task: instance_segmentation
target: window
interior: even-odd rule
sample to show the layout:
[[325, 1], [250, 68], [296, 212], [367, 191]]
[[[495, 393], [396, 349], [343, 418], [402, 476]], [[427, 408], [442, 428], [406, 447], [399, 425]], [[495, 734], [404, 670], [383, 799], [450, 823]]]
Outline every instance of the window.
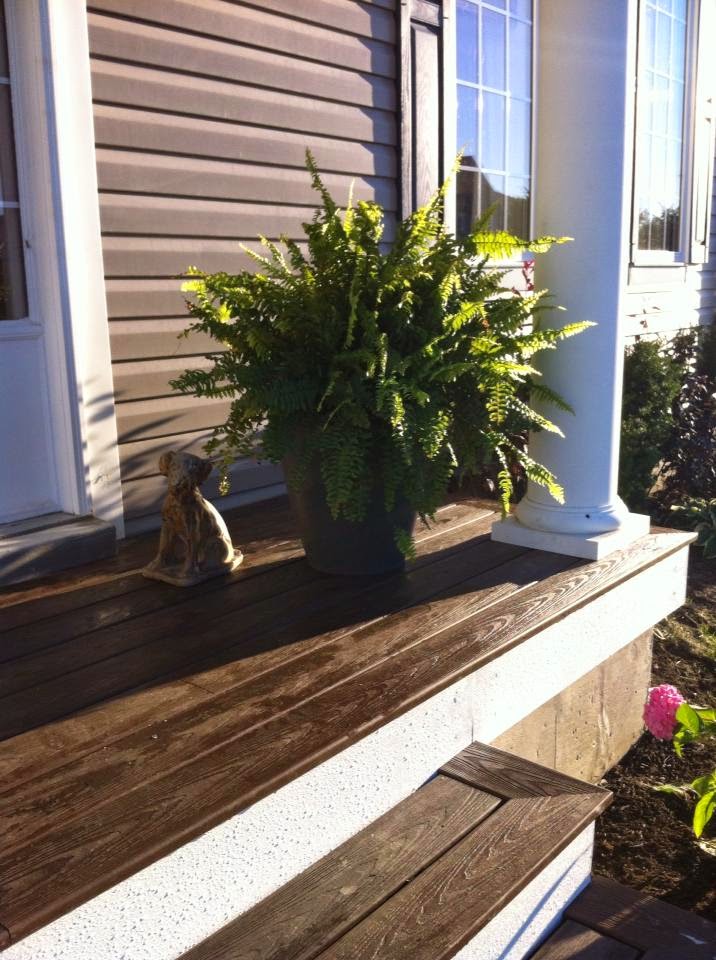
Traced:
[[705, 80], [706, 65], [698, 55], [699, 41], [704, 44], [705, 18], [700, 18], [701, 9], [709, 5], [698, 0], [641, 0], [639, 14], [632, 259], [635, 263], [702, 262], [706, 259], [712, 163], [712, 94]]
[[27, 316], [27, 301], [15, 155], [8, 56], [3, 8], [0, 0], [0, 321], [22, 319]]
[[457, 206], [456, 227], [458, 235], [466, 233], [478, 217], [494, 206], [490, 226], [524, 236], [530, 233], [531, 170], [533, 3], [528, 0], [457, 0], [457, 146], [464, 151], [462, 165], [457, 177]]

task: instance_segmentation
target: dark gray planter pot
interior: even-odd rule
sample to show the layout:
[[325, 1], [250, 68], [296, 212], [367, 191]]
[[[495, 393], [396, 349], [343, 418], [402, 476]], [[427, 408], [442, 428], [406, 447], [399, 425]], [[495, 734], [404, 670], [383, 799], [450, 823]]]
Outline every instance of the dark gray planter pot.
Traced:
[[[399, 499], [392, 511], [385, 511], [383, 493], [380, 488], [376, 488], [365, 518], [361, 523], [333, 518], [326, 502], [325, 491], [318, 464], [313, 464], [300, 487], [288, 484], [290, 502], [309, 565], [322, 573], [345, 575], [376, 575], [399, 571], [405, 567], [405, 558], [395, 543], [394, 534], [396, 527], [412, 533], [416, 519], [416, 513], [406, 502]], [[283, 463], [290, 473], [291, 457], [286, 457]]]

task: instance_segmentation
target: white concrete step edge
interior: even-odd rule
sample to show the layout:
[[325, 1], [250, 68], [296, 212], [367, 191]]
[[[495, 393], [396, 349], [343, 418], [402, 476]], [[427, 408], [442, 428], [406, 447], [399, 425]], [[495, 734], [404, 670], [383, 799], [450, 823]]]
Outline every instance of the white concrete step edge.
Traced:
[[[242, 812], [4, 951], [3, 960], [172, 960], [251, 907], [407, 797], [447, 761], [476, 740], [488, 743], [628, 644], [684, 602], [688, 549], [684, 548], [609, 591], [342, 751]], [[538, 942], [554, 924], [562, 908], [588, 880], [591, 830], [585, 831], [460, 953], [461, 960], [522, 960], [524, 944]], [[488, 934], [497, 942], [500, 929], [502, 954], [472, 945]], [[542, 901], [549, 890], [549, 904]]]

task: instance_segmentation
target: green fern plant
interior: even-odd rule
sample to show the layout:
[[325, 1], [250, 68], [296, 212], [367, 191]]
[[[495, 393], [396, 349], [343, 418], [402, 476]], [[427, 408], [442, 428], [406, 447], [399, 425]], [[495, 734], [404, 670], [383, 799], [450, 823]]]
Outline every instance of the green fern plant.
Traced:
[[[503, 512], [507, 513], [512, 492], [511, 464], [520, 463], [528, 477], [561, 501], [564, 492], [551, 472], [528, 456], [512, 439], [523, 430], [560, 430], [525, 401], [526, 389], [566, 410], [566, 403], [541, 383], [531, 358], [588, 326], [577, 322], [555, 329], [542, 326], [542, 312], [549, 308], [544, 291], [523, 296], [503, 286], [504, 272], [489, 266], [488, 258], [543, 251], [566, 238], [543, 237], [532, 241], [486, 230], [486, 219], [476, 224], [470, 235], [458, 240], [444, 226], [445, 186], [401, 224], [391, 246], [383, 244], [384, 214], [378, 203], [359, 201], [341, 212], [324, 185], [312, 155], [307, 151], [307, 167], [321, 203], [311, 222], [304, 224], [308, 252], [284, 236], [278, 245], [262, 237], [263, 254], [244, 248], [258, 264], [256, 272], [208, 274], [194, 267], [183, 289], [193, 295], [187, 306], [193, 320], [189, 329], [206, 333], [227, 349], [211, 356], [211, 368], [186, 371], [172, 386], [199, 396], [231, 399], [229, 418], [216, 432], [207, 449], [226, 468], [235, 458], [248, 455], [279, 462], [289, 454], [294, 465], [288, 482], [298, 484], [311, 463], [318, 461], [332, 516], [360, 521], [377, 486], [389, 511], [400, 493], [423, 519], [431, 518], [443, 499], [457, 464], [469, 471], [496, 457], [500, 463], [499, 488]], [[403, 535], [400, 548], [410, 554], [411, 541]]]

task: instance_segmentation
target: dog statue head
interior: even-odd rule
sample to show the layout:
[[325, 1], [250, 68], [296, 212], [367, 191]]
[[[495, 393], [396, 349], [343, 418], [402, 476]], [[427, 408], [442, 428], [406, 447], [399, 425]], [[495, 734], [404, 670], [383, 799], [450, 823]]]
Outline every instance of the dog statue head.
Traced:
[[211, 461], [186, 452], [171, 451], [161, 454], [159, 462], [159, 472], [168, 478], [169, 491], [178, 494], [189, 492], [200, 486], [210, 476], [213, 466]]

